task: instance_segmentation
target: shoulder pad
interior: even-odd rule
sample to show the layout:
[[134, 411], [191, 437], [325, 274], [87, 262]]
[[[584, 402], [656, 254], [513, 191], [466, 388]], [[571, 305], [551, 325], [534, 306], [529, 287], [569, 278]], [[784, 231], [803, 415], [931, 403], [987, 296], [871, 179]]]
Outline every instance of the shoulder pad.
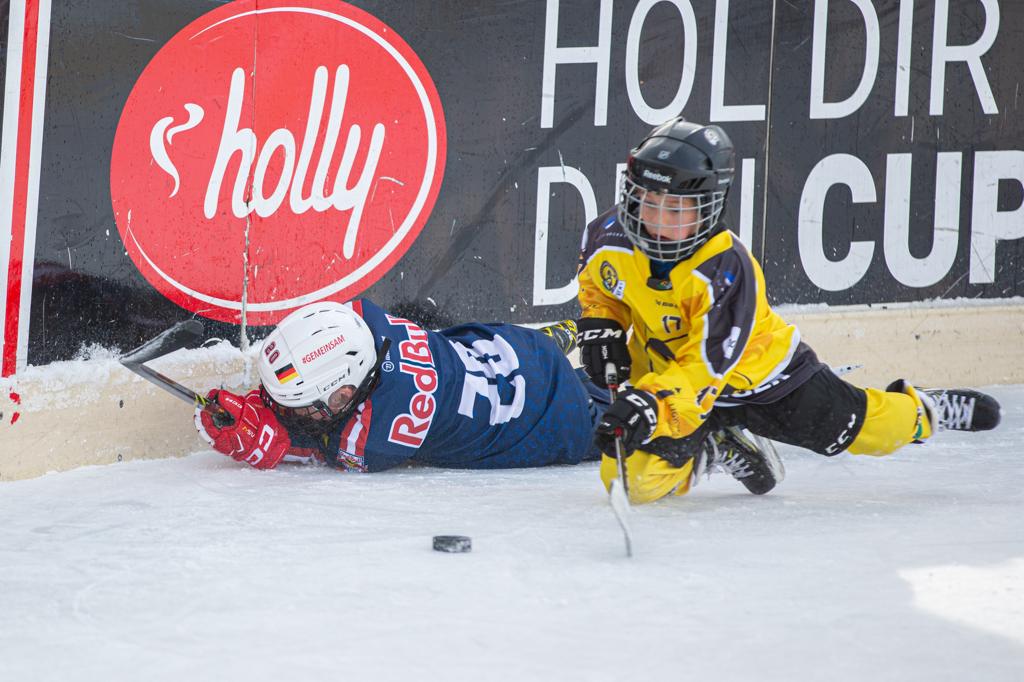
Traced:
[[584, 232], [581, 247], [581, 266], [588, 262], [594, 254], [604, 248], [613, 248], [617, 250], [626, 250], [632, 252], [633, 247], [617, 217], [617, 209], [614, 205], [589, 224]]
[[756, 284], [753, 266], [752, 257], [742, 242], [732, 236], [731, 246], [710, 257], [694, 269], [711, 283], [716, 301], [739, 280], [740, 290], [752, 294], [756, 291]]

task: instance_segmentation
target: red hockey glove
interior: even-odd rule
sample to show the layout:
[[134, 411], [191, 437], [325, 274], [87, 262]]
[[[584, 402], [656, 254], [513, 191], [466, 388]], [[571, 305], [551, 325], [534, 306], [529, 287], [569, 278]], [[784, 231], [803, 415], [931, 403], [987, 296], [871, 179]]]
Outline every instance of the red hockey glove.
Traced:
[[231, 415], [234, 421], [231, 425], [219, 429], [214, 423], [211, 410], [200, 408], [196, 410], [195, 422], [201, 436], [218, 451], [238, 461], [243, 461], [258, 469], [272, 469], [278, 464], [291, 447], [290, 438], [271, 410], [264, 405], [257, 390], [252, 391], [243, 397], [224, 391], [214, 389], [206, 396], [210, 401], [219, 405]]

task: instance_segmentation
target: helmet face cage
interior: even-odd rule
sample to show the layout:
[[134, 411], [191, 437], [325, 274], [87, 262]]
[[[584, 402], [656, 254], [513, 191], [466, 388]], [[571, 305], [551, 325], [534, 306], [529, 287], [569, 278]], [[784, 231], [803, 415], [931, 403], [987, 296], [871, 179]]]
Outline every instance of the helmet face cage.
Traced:
[[350, 406], [355, 407], [354, 401], [350, 401], [336, 413], [322, 400], [316, 400], [312, 405], [300, 407], [288, 407], [277, 402], [261, 383], [260, 388], [260, 396], [263, 402], [275, 415], [283, 426], [291, 433], [296, 432], [312, 436], [317, 436], [327, 431], [345, 416], [351, 412]]
[[[709, 239], [724, 207], [726, 192], [720, 190], [678, 194], [651, 190], [635, 182], [626, 169], [620, 177], [619, 191], [618, 218], [631, 242], [643, 253], [653, 260], [665, 262], [676, 262], [690, 257]], [[681, 227], [692, 228], [692, 233], [684, 239], [676, 240], [658, 239], [648, 228], [672, 229]], [[695, 210], [697, 220], [683, 221], [683, 212], [687, 210]], [[679, 204], [684, 198], [693, 200], [692, 207], [680, 209]], [[646, 213], [648, 220], [641, 219], [642, 210]], [[656, 215], [657, 219], [651, 220], [651, 215]]]
[[390, 339], [385, 338], [377, 354], [376, 361], [358, 387], [349, 401], [335, 411], [322, 399], [315, 400], [311, 405], [292, 407], [279, 404], [261, 382], [260, 389], [260, 396], [265, 406], [273, 412], [283, 426], [291, 433], [297, 432], [305, 435], [317, 437], [327, 432], [339, 423], [347, 420], [360, 404], [364, 402], [378, 385], [380, 378], [380, 369], [390, 348]]

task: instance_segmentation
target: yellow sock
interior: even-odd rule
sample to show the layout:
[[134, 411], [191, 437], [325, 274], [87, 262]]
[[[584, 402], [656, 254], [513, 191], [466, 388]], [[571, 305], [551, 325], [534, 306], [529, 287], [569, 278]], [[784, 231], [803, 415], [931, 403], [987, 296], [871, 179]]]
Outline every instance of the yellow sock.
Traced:
[[871, 389], [864, 389], [867, 395], [867, 407], [864, 423], [858, 435], [848, 449], [850, 453], [876, 456], [887, 455], [912, 442], [925, 440], [931, 436], [932, 432], [924, 407], [916, 391], [909, 384], [905, 384], [905, 392], [900, 393]]

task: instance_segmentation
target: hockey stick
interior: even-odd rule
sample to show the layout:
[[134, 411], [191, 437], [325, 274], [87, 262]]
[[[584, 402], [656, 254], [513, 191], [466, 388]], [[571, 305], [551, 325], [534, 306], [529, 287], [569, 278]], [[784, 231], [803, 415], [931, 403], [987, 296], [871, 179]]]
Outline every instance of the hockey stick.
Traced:
[[[623, 532], [627, 557], [632, 557], [632, 536], [627, 517], [630, 510], [626, 461], [623, 449], [621, 429], [617, 429], [615, 436], [615, 453], [618, 473], [618, 477], [612, 480], [609, 490], [609, 502]], [[605, 379], [609, 389], [611, 402], [614, 403], [617, 399], [619, 386], [616, 368], [613, 363], [608, 362], [605, 369]]]
[[202, 344], [204, 332], [202, 323], [194, 318], [178, 323], [120, 358], [121, 364], [131, 371], [183, 401], [196, 406], [201, 406], [211, 411], [214, 425], [221, 429], [230, 425], [235, 421], [229, 412], [216, 403], [212, 403], [203, 396], [145, 365], [149, 361], [169, 354], [180, 349], [195, 348]]

